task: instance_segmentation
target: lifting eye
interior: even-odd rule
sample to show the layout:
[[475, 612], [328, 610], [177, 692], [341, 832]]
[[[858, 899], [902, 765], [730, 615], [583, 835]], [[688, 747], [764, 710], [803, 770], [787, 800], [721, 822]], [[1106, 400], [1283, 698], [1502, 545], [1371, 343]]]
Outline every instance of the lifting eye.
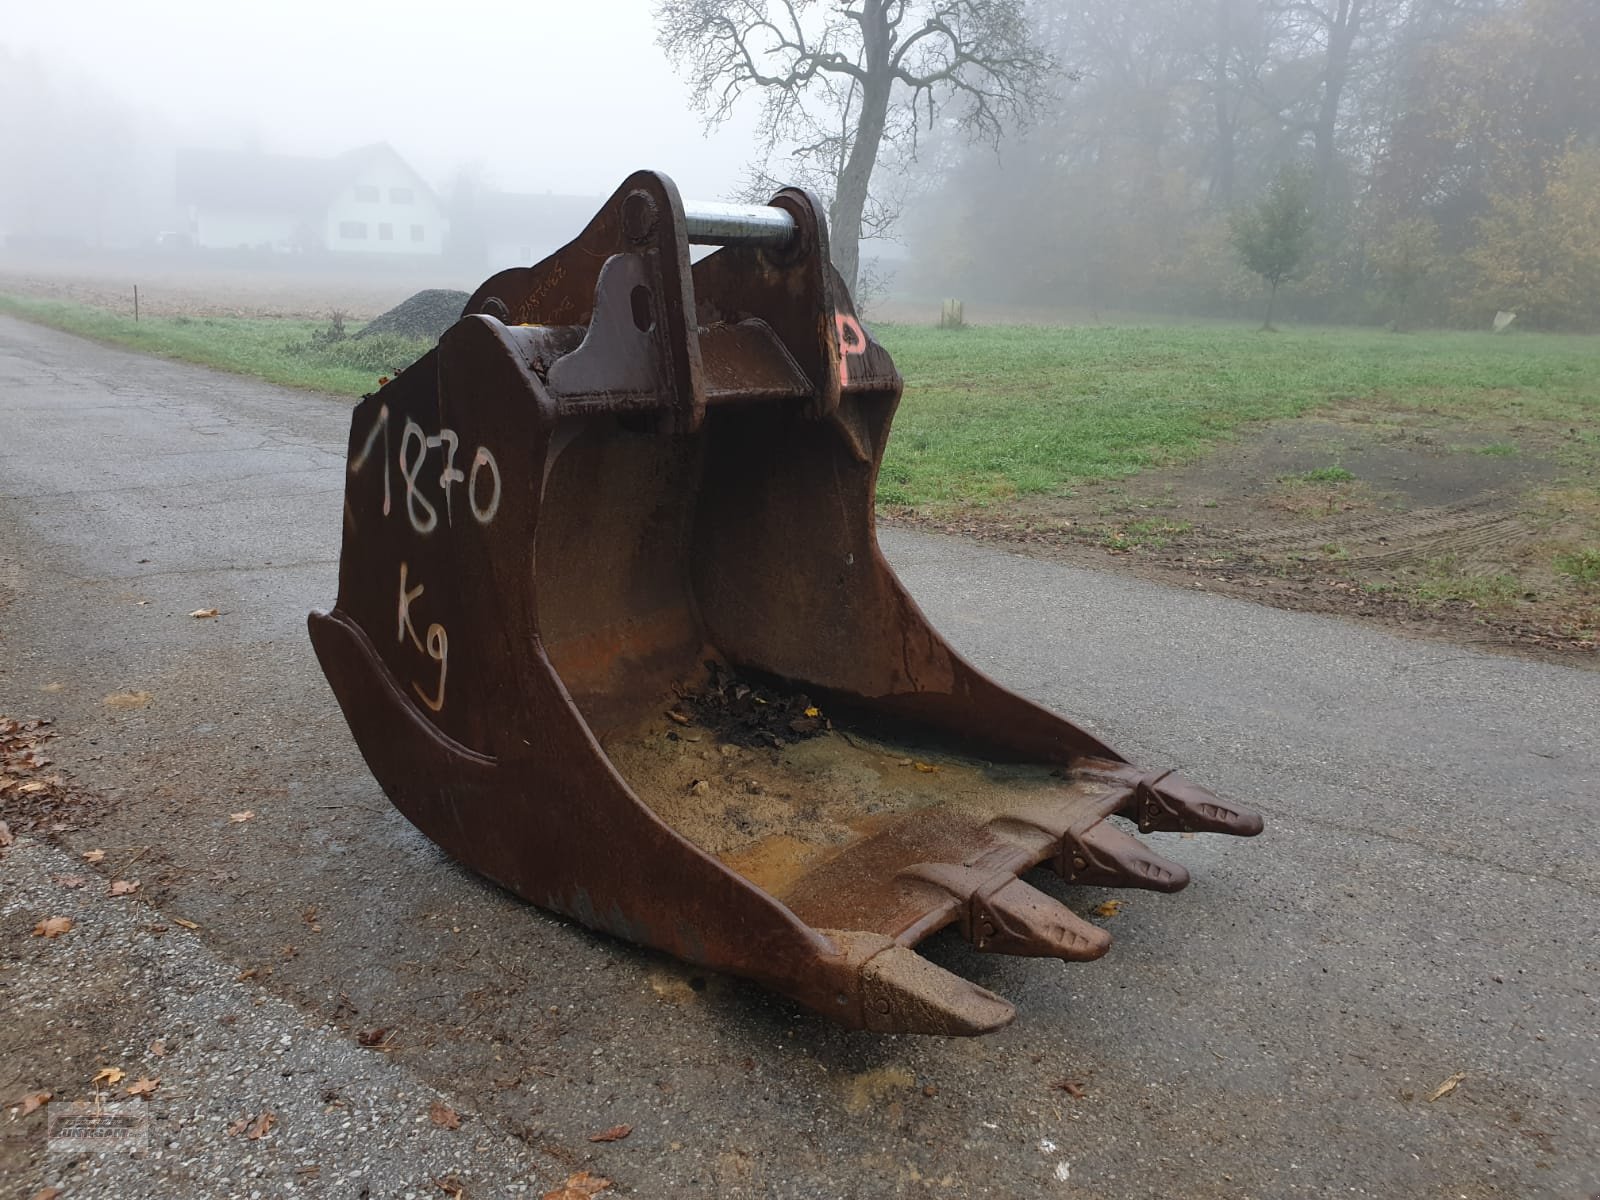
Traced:
[[631, 310], [634, 323], [641, 332], [650, 332], [654, 325], [650, 289], [642, 284], [634, 287], [631, 292]]

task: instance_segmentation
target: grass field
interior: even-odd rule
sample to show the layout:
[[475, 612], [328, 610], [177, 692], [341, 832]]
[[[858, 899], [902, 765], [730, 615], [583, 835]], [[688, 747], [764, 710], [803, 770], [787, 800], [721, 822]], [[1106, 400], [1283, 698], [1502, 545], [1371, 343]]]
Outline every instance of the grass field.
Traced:
[[1248, 422], [1290, 417], [1355, 401], [1382, 403], [1391, 410], [1447, 411], [1469, 418], [1560, 422], [1600, 429], [1600, 339], [1533, 335], [1501, 337], [1461, 333], [1392, 334], [1351, 328], [1263, 334], [1243, 327], [986, 328], [946, 331], [901, 326], [876, 329], [906, 378], [906, 390], [880, 481], [879, 502], [922, 509], [986, 503], [1020, 495], [1047, 494], [1080, 482], [1118, 477], [1191, 459]]
[[[1600, 338], [1312, 328], [1265, 334], [1243, 325], [932, 328], [884, 323], [873, 327], [905, 377], [905, 392], [880, 475], [878, 504], [891, 514], [967, 534], [1011, 540], [1034, 553], [1088, 546], [1148, 569], [1208, 574], [1215, 585], [1285, 606], [1357, 611], [1404, 622], [1413, 609], [1500, 621], [1510, 639], [1590, 646], [1600, 632]], [[428, 343], [391, 337], [326, 341], [325, 323], [281, 318], [159, 316], [141, 321], [62, 301], [0, 295], [0, 311], [139, 350], [345, 396], [361, 395], [424, 351]]]
[[[928, 512], [1055, 492], [1081, 482], [1115, 478], [1192, 459], [1249, 422], [1294, 416], [1352, 401], [1381, 401], [1392, 408], [1600, 428], [1600, 339], [1529, 334], [1500, 337], [1463, 333], [1398, 334], [1342, 328], [1262, 334], [1246, 326], [1068, 327], [974, 327], [950, 332], [904, 324], [874, 327], [901, 370], [907, 386], [880, 480], [879, 502]], [[305, 388], [358, 396], [422, 352], [428, 343], [389, 338], [315, 346], [311, 340], [324, 323], [277, 318], [157, 317], [141, 321], [66, 302], [0, 295], [0, 311], [139, 350]], [[1479, 453], [1511, 453], [1515, 448], [1501, 443]]]

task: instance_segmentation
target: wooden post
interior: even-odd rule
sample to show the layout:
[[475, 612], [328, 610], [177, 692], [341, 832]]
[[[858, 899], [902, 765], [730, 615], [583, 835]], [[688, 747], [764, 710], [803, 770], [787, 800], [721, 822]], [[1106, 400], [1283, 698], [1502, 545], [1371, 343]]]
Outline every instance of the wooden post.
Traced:
[[139, 322], [139, 298], [137, 285], [134, 285], [133, 290], [134, 316], [135, 323]]

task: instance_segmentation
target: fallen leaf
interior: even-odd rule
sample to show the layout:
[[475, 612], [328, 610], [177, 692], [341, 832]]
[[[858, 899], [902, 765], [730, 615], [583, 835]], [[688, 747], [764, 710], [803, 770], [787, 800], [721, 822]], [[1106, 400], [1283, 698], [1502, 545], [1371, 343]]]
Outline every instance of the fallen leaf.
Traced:
[[921, 761], [914, 761], [912, 764], [917, 771], [923, 773], [936, 773], [942, 769], [940, 766], [926, 763]]
[[149, 704], [152, 698], [150, 693], [143, 691], [128, 691], [106, 695], [104, 701], [105, 706], [117, 709], [132, 709], [141, 708]]
[[75, 875], [58, 875], [52, 877], [54, 882], [61, 886], [71, 889], [75, 889], [83, 886], [86, 881], [84, 877]]
[[1466, 1072], [1457, 1072], [1446, 1079], [1426, 1097], [1430, 1103], [1438, 1100], [1454, 1091], [1457, 1087], [1466, 1077]]
[[428, 1116], [434, 1125], [443, 1129], [453, 1130], [459, 1128], [461, 1124], [461, 1118], [450, 1106], [438, 1101], [431, 1103]]
[[1119, 900], [1108, 900], [1097, 906], [1095, 910], [1095, 915], [1105, 918], [1111, 918], [1119, 914], [1124, 902]]
[[620, 1124], [589, 1136], [588, 1140], [592, 1143], [599, 1143], [619, 1141], [627, 1137], [632, 1131], [632, 1125]]
[[53, 1187], [45, 1187], [33, 1195], [32, 1200], [56, 1200], [65, 1194], [61, 1188]]
[[44, 1106], [52, 1099], [53, 1093], [46, 1091], [39, 1091], [25, 1095], [13, 1104], [13, 1111], [20, 1115], [25, 1116]]
[[276, 1113], [269, 1110], [261, 1113], [250, 1126], [246, 1134], [247, 1140], [259, 1140], [265, 1136], [277, 1120]]
[[109, 1085], [116, 1085], [125, 1077], [125, 1073], [121, 1068], [111, 1067], [101, 1068], [91, 1081], [95, 1086], [103, 1082]]
[[133, 894], [139, 890], [140, 884], [138, 880], [114, 880], [110, 886], [109, 895], [114, 896], [121, 896]]
[[598, 1176], [593, 1176], [586, 1170], [570, 1176], [560, 1188], [544, 1194], [540, 1200], [584, 1200], [612, 1187], [612, 1180]]
[[227, 1136], [233, 1137], [244, 1131], [249, 1125], [251, 1120], [248, 1116], [240, 1118], [229, 1124], [226, 1130]]
[[821, 713], [819, 708], [813, 705], [808, 707], [804, 710], [803, 715], [808, 718], [816, 718], [820, 717]]
[[5, 847], [13, 844], [14, 838], [9, 827], [4, 821], [0, 821], [0, 847]]
[[63, 917], [52, 917], [40, 921], [33, 929], [33, 935], [51, 939], [58, 937], [74, 929], [74, 923], [71, 918]]
[[1072, 1080], [1062, 1080], [1053, 1085], [1058, 1089], [1064, 1091], [1073, 1099], [1081, 1099], [1085, 1097], [1085, 1091], [1081, 1084]]
[[457, 1177], [448, 1175], [439, 1177], [433, 1180], [434, 1184], [453, 1200], [464, 1200], [466, 1184]]
[[181, 918], [173, 918], [174, 923], [186, 929], [193, 930], [201, 928], [197, 923]]
[[125, 1089], [127, 1095], [148, 1099], [159, 1085], [160, 1081], [159, 1077], [155, 1078], [142, 1077]]
[[240, 812], [229, 813], [230, 821], [237, 823], [241, 823], [250, 821], [254, 819], [256, 815], [253, 810], [245, 810]]
[[150, 1043], [148, 1050], [151, 1055], [158, 1058], [165, 1057], [168, 1052], [163, 1040], [157, 1040]]
[[387, 1028], [380, 1028], [359, 1032], [357, 1036], [357, 1041], [361, 1046], [371, 1048], [382, 1047], [389, 1038], [390, 1032]]
[[196, 609], [189, 613], [190, 618], [203, 619], [216, 618], [220, 611], [215, 607], [209, 608]]
[[82, 853], [81, 856], [84, 860], [92, 864], [98, 863], [104, 860], [107, 851], [101, 849], [92, 849]]
[[676, 710], [667, 710], [666, 715], [669, 719], [678, 724], [688, 726], [691, 722], [691, 718], [684, 714]]

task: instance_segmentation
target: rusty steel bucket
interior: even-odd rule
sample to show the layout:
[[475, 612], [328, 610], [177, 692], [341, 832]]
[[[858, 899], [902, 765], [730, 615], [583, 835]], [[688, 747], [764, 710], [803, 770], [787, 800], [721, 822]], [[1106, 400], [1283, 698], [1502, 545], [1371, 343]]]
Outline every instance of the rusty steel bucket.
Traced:
[[[315, 649], [364, 757], [394, 805], [449, 854], [519, 895], [589, 926], [768, 986], [846, 1025], [887, 1032], [983, 1034], [1013, 1019], [1010, 1003], [917, 955], [915, 944], [950, 923], [979, 950], [1087, 961], [1104, 954], [1110, 936], [1018, 877], [1044, 863], [1069, 883], [1178, 891], [1189, 876], [1117, 826], [1254, 835], [1262, 820], [1172, 773], [1135, 768], [1090, 733], [999, 686], [969, 665], [934, 631], [880, 554], [874, 529], [874, 482], [902, 385], [890, 358], [859, 321], [829, 259], [825, 224], [813, 196], [788, 188], [762, 208], [685, 207], [667, 177], [643, 171], [628, 179], [575, 241], [539, 264], [502, 271], [482, 285], [435, 347], [353, 411], [337, 604], [308, 620]], [[691, 266], [690, 244], [722, 246]]]

